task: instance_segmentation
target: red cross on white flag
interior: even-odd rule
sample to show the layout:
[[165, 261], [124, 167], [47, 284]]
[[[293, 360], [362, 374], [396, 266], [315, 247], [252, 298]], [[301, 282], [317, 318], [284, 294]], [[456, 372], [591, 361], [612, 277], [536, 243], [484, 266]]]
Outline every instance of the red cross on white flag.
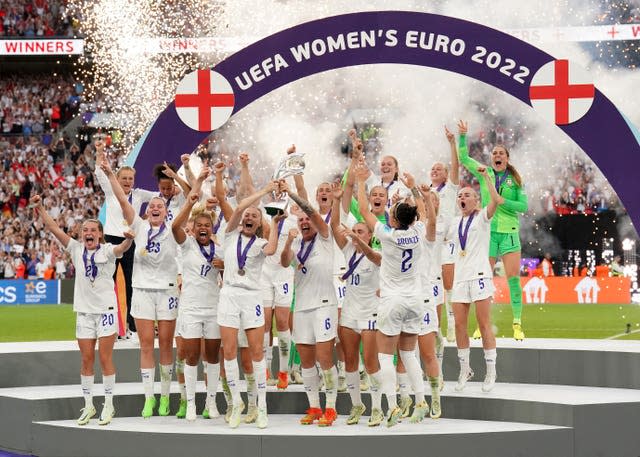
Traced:
[[544, 117], [559, 125], [565, 125], [577, 121], [585, 115], [592, 105], [595, 94], [595, 87], [589, 73], [581, 67], [566, 60], [556, 60], [543, 65], [533, 76], [529, 90], [529, 94], [532, 106]]
[[176, 90], [175, 101], [176, 112], [181, 120], [190, 128], [200, 131], [212, 131], [222, 126], [229, 118], [233, 111], [235, 99], [231, 85], [220, 73], [208, 70], [197, 70], [186, 75], [179, 84]]

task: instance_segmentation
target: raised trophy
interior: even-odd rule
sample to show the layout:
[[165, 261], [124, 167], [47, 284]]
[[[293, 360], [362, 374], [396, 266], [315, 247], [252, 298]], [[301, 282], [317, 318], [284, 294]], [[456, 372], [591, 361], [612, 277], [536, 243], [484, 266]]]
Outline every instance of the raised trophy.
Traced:
[[[291, 176], [303, 174], [305, 166], [304, 155], [306, 153], [300, 152], [296, 152], [289, 154], [281, 160], [273, 175], [273, 180], [280, 180]], [[274, 191], [273, 196], [274, 200], [266, 205], [265, 204], [265, 209], [268, 215], [273, 216], [283, 212], [288, 207], [288, 197], [286, 193], [278, 195]]]

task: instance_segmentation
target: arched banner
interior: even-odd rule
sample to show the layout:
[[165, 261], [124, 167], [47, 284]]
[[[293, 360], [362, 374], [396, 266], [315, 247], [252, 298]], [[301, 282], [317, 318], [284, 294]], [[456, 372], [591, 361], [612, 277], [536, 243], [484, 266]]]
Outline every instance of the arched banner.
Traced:
[[[538, 112], [544, 117], [548, 117], [584, 150], [607, 178], [624, 204], [636, 227], [640, 227], [640, 204], [633, 178], [629, 174], [631, 165], [640, 162], [640, 134], [607, 98], [596, 88], [584, 82], [574, 83], [568, 78], [573, 71], [569, 61], [559, 60], [532, 45], [512, 36], [479, 24], [450, 17], [425, 13], [392, 11], [347, 14], [308, 22], [274, 34], [237, 52], [218, 64], [211, 73], [213, 79], [221, 75], [231, 86], [232, 94], [224, 93], [225, 107], [233, 106], [232, 115], [273, 90], [304, 77], [339, 68], [366, 64], [387, 63], [410, 64], [447, 70], [487, 83], [531, 106], [545, 105]], [[182, 153], [193, 150], [211, 132], [194, 130], [181, 121], [173, 101], [159, 116], [129, 156], [128, 163], [146, 170], [162, 160], [173, 161]], [[154, 187], [150, 177], [141, 174], [138, 181], [141, 186]], [[209, 109], [215, 106], [199, 101], [197, 105]], [[189, 101], [179, 100], [181, 112]], [[212, 125], [198, 123], [203, 119], [195, 117], [195, 125]], [[206, 94], [212, 100], [220, 94]]]

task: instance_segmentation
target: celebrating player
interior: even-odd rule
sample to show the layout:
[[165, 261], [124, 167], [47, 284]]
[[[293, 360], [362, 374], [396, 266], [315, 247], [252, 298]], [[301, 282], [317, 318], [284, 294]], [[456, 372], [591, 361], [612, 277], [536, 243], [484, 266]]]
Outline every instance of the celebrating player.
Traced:
[[77, 314], [76, 321], [76, 336], [81, 354], [81, 383], [85, 404], [80, 417], [77, 421], [78, 425], [86, 425], [97, 412], [93, 404], [94, 364], [96, 340], [99, 342], [99, 354], [104, 386], [105, 400], [98, 425], [108, 425], [115, 414], [113, 403], [113, 392], [115, 384], [115, 367], [112, 359], [113, 349], [118, 327], [117, 299], [115, 295], [113, 278], [116, 258], [120, 258], [131, 246], [133, 234], [129, 232], [124, 232], [125, 240], [115, 246], [109, 243], [104, 244], [102, 223], [91, 218], [82, 223], [81, 241], [74, 240], [62, 230], [42, 206], [41, 197], [36, 195], [31, 198], [30, 202], [49, 230], [69, 253], [77, 273], [74, 285], [74, 310]]
[[486, 254], [490, 240], [491, 220], [500, 204], [504, 201], [492, 184], [492, 179], [485, 168], [480, 167], [476, 171], [486, 183], [489, 192], [490, 200], [482, 210], [478, 210], [478, 196], [473, 189], [467, 187], [459, 190], [457, 203], [462, 215], [454, 219], [454, 223], [450, 227], [448, 237], [456, 241], [457, 254], [455, 268], [456, 272], [452, 297], [456, 326], [456, 338], [460, 368], [459, 378], [455, 390], [462, 391], [473, 374], [469, 361], [469, 337], [467, 329], [470, 304], [474, 302], [476, 309], [476, 316], [481, 333], [487, 369], [485, 380], [482, 387], [483, 391], [488, 392], [493, 389], [496, 379], [496, 343], [491, 324], [490, 309], [494, 289], [492, 277], [492, 269]]
[[[466, 136], [468, 128], [466, 122], [460, 121], [458, 125], [459, 129], [459, 155], [460, 161], [478, 180], [480, 184], [482, 206], [487, 206], [490, 200], [490, 187], [494, 187], [503, 200], [496, 210], [496, 216], [492, 219], [491, 228], [491, 240], [489, 250], [490, 263], [492, 268], [495, 264], [497, 257], [502, 257], [508, 281], [513, 318], [513, 332], [515, 340], [523, 340], [525, 336], [522, 327], [522, 291], [519, 274], [520, 270], [521, 250], [519, 234], [519, 222], [518, 213], [525, 213], [528, 208], [528, 201], [520, 175], [509, 161], [509, 152], [504, 145], [497, 145], [493, 148], [491, 167], [487, 167], [469, 157], [466, 142]], [[486, 169], [491, 180], [487, 181], [478, 172], [479, 168]], [[473, 337], [479, 337], [476, 332]]]

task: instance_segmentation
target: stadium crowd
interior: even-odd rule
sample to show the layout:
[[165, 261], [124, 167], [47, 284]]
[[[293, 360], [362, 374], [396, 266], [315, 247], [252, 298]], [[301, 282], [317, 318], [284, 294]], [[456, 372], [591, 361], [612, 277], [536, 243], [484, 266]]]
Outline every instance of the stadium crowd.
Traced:
[[0, 5], [0, 36], [11, 37], [37, 38], [46, 37], [70, 37], [74, 35], [74, 21], [67, 13], [64, 2], [45, 0], [1, 0]]

